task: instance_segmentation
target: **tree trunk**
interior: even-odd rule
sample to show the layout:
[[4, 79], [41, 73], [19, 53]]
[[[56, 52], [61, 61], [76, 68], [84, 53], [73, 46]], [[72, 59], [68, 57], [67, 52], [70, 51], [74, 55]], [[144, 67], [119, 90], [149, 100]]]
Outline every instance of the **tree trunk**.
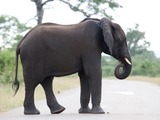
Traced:
[[44, 2], [41, 0], [30, 0], [35, 3], [36, 7], [37, 15], [36, 14], [37, 18], [37, 24], [41, 24], [43, 19], [44, 11], [44, 10], [43, 6], [47, 4], [49, 2], [54, 1], [52, 0], [47, 0]]
[[37, 6], [37, 24], [41, 24], [42, 22], [43, 17], [44, 13], [43, 6], [41, 4]]

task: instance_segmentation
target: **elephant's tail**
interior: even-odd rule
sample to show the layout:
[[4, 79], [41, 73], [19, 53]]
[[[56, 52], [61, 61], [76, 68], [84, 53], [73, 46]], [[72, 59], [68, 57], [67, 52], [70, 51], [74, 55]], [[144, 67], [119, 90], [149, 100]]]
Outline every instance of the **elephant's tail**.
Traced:
[[13, 82], [12, 87], [15, 92], [13, 96], [15, 96], [19, 88], [19, 82], [17, 78], [18, 74], [18, 60], [20, 51], [19, 47], [17, 47], [16, 54], [16, 63], [15, 76], [15, 80]]

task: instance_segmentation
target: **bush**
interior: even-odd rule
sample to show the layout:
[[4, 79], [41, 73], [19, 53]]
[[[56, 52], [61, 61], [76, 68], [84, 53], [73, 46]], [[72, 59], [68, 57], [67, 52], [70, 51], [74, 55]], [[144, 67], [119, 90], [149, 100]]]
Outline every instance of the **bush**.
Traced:
[[[15, 51], [7, 49], [3, 50], [1, 50], [0, 53], [0, 69], [1, 67], [0, 72], [0, 83], [9, 83], [13, 82], [15, 74]], [[22, 71], [21, 73], [22, 70], [19, 70], [21, 75]]]
[[105, 77], [109, 77], [114, 76], [114, 72], [115, 68], [118, 63], [116, 59], [115, 61], [115, 59], [110, 57], [111, 56], [103, 56], [101, 61], [102, 65], [102, 76]]
[[[133, 76], [137, 75], [153, 77], [158, 77], [160, 76], [159, 72], [160, 74], [160, 58], [156, 58], [153, 54], [149, 54], [143, 53], [144, 54], [137, 55], [132, 57], [132, 70], [131, 75]], [[104, 77], [109, 76], [114, 76], [114, 71], [115, 67], [118, 63], [116, 62], [118, 61], [113, 58], [109, 57], [102, 57], [102, 67], [103, 75]]]
[[160, 66], [159, 62], [160, 64], [160, 59], [155, 57], [156, 56], [151, 56], [148, 54], [140, 54], [142, 55], [137, 55], [131, 58], [133, 59], [133, 64], [132, 75], [140, 75], [153, 77], [160, 76], [159, 74], [160, 72]]

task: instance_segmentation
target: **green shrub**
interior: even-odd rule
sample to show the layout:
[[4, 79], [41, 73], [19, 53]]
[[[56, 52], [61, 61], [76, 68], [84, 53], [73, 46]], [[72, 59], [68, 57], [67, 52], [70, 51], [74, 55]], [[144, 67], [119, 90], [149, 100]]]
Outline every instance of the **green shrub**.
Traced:
[[[135, 76], [135, 75], [154, 77], [158, 77], [160, 76], [159, 72], [160, 74], [160, 58], [156, 58], [155, 56], [151, 56], [147, 54], [140, 54], [142, 55], [137, 55], [133, 57], [132, 58], [132, 70], [130, 75]], [[114, 76], [114, 70], [117, 64], [118, 64], [117, 60], [113, 59], [115, 58], [107, 57], [102, 57], [102, 65], [103, 77], [107, 77]]]
[[[15, 72], [15, 51], [7, 49], [3, 50], [1, 50], [0, 53], [0, 83], [10, 83], [14, 80]], [[19, 77], [22, 78], [22, 70], [20, 65], [19, 70]]]

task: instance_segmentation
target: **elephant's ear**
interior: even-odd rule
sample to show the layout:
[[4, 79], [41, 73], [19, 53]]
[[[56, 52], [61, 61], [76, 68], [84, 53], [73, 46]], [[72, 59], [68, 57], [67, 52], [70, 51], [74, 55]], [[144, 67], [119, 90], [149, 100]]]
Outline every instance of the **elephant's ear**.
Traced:
[[113, 46], [114, 42], [114, 39], [112, 35], [112, 27], [111, 29], [112, 22], [107, 18], [102, 18], [100, 24], [101, 29], [102, 27], [102, 31], [105, 43], [108, 45], [111, 56], [112, 54]]

